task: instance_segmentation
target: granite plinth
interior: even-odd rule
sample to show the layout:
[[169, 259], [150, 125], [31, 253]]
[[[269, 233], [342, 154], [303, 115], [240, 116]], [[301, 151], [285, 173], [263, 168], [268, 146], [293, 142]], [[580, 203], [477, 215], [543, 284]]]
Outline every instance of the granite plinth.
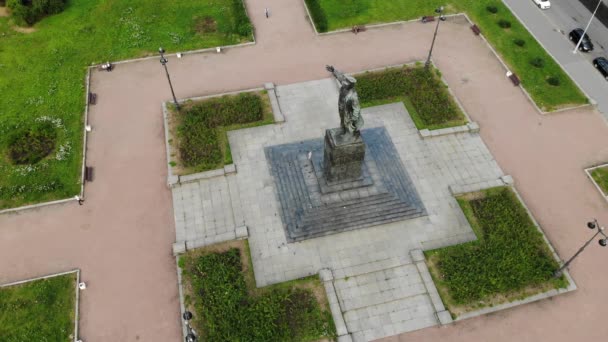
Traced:
[[335, 233], [403, 220], [426, 215], [426, 211], [413, 184], [410, 179], [386, 130], [382, 127], [362, 130], [362, 134], [366, 149], [362, 166], [362, 174], [360, 178], [347, 182], [323, 184], [323, 177], [317, 176], [324, 151], [324, 139], [317, 139], [288, 144], [266, 147], [265, 153], [274, 182], [275, 189], [281, 208], [281, 217], [288, 242], [294, 242]]
[[326, 181], [330, 183], [345, 182], [360, 180], [362, 177], [362, 168], [365, 156], [365, 145], [360, 135], [355, 136], [349, 133], [344, 133], [341, 128], [335, 128], [331, 129], [327, 129], [325, 134], [324, 157], [323, 167]]

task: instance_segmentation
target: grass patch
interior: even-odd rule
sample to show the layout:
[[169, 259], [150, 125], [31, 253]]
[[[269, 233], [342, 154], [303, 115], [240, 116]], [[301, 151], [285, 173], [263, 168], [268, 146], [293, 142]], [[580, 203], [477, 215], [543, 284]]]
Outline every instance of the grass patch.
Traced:
[[273, 123], [274, 119], [269, 99], [265, 90], [256, 92], [248, 92], [209, 98], [198, 101], [189, 101], [183, 105], [179, 113], [172, 107], [169, 111], [169, 133], [176, 139], [169, 139], [169, 143], [178, 153], [174, 156], [175, 174], [183, 175], [221, 168], [233, 162], [227, 134], [228, 131], [259, 126]]
[[398, 68], [393, 68], [356, 75], [357, 81], [357, 90], [363, 107], [367, 107], [400, 101], [404, 103], [418, 129], [434, 129], [464, 125], [467, 121], [464, 115], [450, 94], [446, 86], [440, 78], [438, 70], [432, 71], [419, 66], [413, 67], [405, 66]]
[[[80, 192], [80, 174], [82, 155], [82, 137], [86, 65], [98, 63], [155, 54], [161, 44], [167, 51], [181, 51], [239, 43], [253, 39], [243, 5], [237, 6], [233, 2], [208, 0], [180, 0], [164, 2], [154, 2], [143, 0], [122, 1], [114, 0], [80, 0], [70, 1], [63, 12], [44, 18], [33, 27], [34, 32], [26, 34], [15, 31], [12, 17], [0, 17], [0, 144], [0, 209], [70, 197]], [[48, 157], [35, 164], [25, 166], [12, 164], [8, 155], [10, 133], [27, 127], [40, 117], [48, 117], [60, 124], [55, 148]], [[62, 147], [59, 161], [56, 157]]]
[[181, 257], [179, 263], [183, 273], [186, 308], [194, 313], [193, 325], [195, 330], [201, 334], [201, 340], [213, 341], [315, 341], [324, 338], [335, 339], [336, 333], [323, 286], [317, 276], [310, 277], [261, 288], [256, 288], [252, 265], [247, 241], [232, 241], [198, 250], [191, 251]]
[[453, 315], [458, 315], [471, 310], [524, 298], [547, 290], [567, 287], [567, 281], [564, 276], [557, 279], [553, 278], [553, 274], [559, 267], [542, 235], [537, 229], [527, 212], [513, 191], [507, 187], [499, 187], [459, 196], [457, 200], [479, 240], [425, 252], [431, 273], [444, 302]]
[[602, 191], [604, 196], [607, 196], [608, 192], [608, 166], [604, 166], [604, 167], [595, 168], [590, 172], [591, 176], [595, 182], [600, 188]]
[[[441, 0], [354, 0], [350, 1], [338, 0], [317, 0], [326, 19], [328, 30], [334, 30], [358, 25], [416, 19], [426, 15], [433, 15], [435, 9], [442, 5], [445, 5], [445, 13], [465, 12], [481, 29], [484, 35], [502, 57], [512, 71], [518, 75], [523, 85], [540, 109], [550, 111], [569, 106], [587, 103], [587, 99], [580, 90], [553, 59], [540, 45], [500, 0]], [[538, 56], [547, 62], [542, 69], [530, 68], [529, 61]], [[560, 80], [558, 86], [551, 85], [546, 80], [550, 75]], [[525, 43], [520, 46], [513, 46], [516, 39]], [[310, 12], [313, 17], [316, 13]]]
[[30, 341], [72, 341], [74, 337], [75, 296], [76, 276], [74, 272], [66, 275], [28, 282], [23, 284], [7, 287], [0, 287], [0, 340], [7, 342]]

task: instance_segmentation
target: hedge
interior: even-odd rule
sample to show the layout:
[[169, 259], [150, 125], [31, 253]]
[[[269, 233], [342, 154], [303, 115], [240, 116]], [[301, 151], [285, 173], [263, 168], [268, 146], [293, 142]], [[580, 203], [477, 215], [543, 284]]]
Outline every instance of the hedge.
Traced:
[[68, 1], [66, 0], [7, 0], [7, 6], [11, 11], [12, 16], [18, 24], [23, 25], [23, 24], [32, 25], [46, 16], [62, 12], [66, 6]]
[[316, 29], [319, 33], [327, 32], [328, 28], [328, 22], [325, 13], [321, 7], [318, 0], [305, 0], [307, 6], [313, 21], [314, 21]]
[[246, 12], [244, 5], [243, 0], [232, 0], [232, 4], [235, 21], [234, 31], [238, 33], [239, 35], [244, 36], [250, 36], [252, 33], [252, 26]]

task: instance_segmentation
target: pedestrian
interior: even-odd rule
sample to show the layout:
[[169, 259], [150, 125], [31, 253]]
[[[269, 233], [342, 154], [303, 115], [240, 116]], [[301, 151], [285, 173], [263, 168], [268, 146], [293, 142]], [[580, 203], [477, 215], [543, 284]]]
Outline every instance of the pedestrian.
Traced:
[[84, 201], [84, 199], [77, 195], [76, 194], [75, 198], [78, 202], [78, 204], [82, 206]]
[[269, 18], [270, 13], [269, 8], [265, 8], [265, 14], [266, 18]]

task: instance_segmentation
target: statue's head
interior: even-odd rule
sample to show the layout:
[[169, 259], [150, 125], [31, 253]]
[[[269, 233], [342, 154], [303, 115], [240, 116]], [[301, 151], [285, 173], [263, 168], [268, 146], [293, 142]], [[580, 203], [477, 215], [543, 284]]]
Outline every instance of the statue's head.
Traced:
[[355, 87], [356, 82], [357, 82], [355, 78], [351, 76], [346, 75], [345, 78], [345, 82], [344, 82], [347, 89], [351, 89]]

